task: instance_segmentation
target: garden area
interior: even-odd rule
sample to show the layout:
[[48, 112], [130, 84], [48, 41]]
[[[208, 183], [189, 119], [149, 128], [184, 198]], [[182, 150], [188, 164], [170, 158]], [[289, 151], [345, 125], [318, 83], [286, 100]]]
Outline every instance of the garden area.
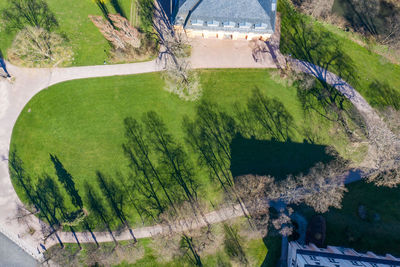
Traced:
[[[57, 66], [67, 66], [100, 65], [106, 63], [124, 63], [123, 59], [115, 57], [112, 43], [104, 37], [100, 31], [91, 20], [88, 16], [94, 16], [103, 17], [106, 21], [108, 14], [119, 14], [128, 21], [131, 26], [139, 30], [141, 35], [148, 36], [152, 31], [151, 24], [148, 19], [140, 16], [141, 12], [152, 12], [143, 8], [140, 13], [139, 7], [152, 2], [144, 0], [92, 0], [78, 1], [73, 4], [66, 6], [65, 2], [60, 0], [48, 0], [22, 1], [19, 6], [17, 1], [0, 1], [0, 21], [2, 21], [0, 28], [0, 49], [7, 60], [8, 58], [8, 51], [12, 48], [14, 39], [23, 29], [27, 29], [31, 26], [42, 28], [57, 38], [55, 42], [52, 42], [52, 48], [58, 53], [58, 46], [62, 46], [63, 50], [68, 51], [67, 55], [60, 56], [63, 61]], [[131, 59], [129, 62], [150, 59], [154, 57], [154, 51], [150, 51], [150, 46], [155, 46], [155, 41], [143, 36], [143, 40], [140, 49], [141, 57], [137, 59]], [[51, 63], [47, 62], [37, 66], [47, 66]], [[15, 63], [27, 65], [25, 62], [16, 61]], [[52, 60], [51, 64], [57, 63]], [[30, 1], [32, 6], [28, 6]], [[17, 2], [18, 8], [15, 7]], [[11, 16], [6, 12], [10, 12]], [[146, 57], [142, 56], [146, 53]]]

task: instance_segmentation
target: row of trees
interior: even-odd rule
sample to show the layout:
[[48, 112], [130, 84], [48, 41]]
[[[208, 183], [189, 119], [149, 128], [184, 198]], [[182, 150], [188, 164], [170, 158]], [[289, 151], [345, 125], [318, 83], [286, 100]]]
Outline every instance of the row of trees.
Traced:
[[158, 60], [164, 69], [164, 78], [166, 82], [166, 90], [177, 95], [182, 99], [189, 101], [193, 101], [197, 100], [201, 97], [202, 91], [199, 77], [196, 71], [191, 68], [189, 59], [191, 46], [190, 46], [186, 34], [182, 31], [177, 31], [171, 23], [170, 19], [163, 9], [158, 3], [153, 8], [154, 12], [153, 27], [160, 46], [160, 52]]

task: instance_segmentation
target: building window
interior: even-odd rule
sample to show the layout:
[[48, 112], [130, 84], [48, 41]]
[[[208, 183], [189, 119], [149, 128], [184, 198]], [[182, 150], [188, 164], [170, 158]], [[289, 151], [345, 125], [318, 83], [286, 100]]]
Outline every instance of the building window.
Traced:
[[221, 22], [214, 20], [210, 21], [207, 21], [207, 26], [212, 27], [217, 27], [221, 24], [219, 23]]
[[266, 23], [259, 23], [255, 24], [255, 30], [266, 30], [268, 26]]
[[231, 21], [227, 21], [223, 23], [223, 26], [226, 28], [232, 28], [236, 27], [236, 23]]
[[248, 22], [243, 22], [239, 23], [239, 28], [246, 29], [250, 29], [252, 26], [252, 24]]
[[203, 20], [199, 20], [195, 19], [196, 20], [192, 20], [191, 23], [192, 25], [197, 26], [203, 26], [204, 22]]
[[328, 258], [329, 262], [332, 263], [339, 263], [333, 258]]
[[352, 265], [357, 266], [364, 266], [361, 264], [357, 261], [351, 261]]
[[319, 261], [317, 257], [311, 255], [310, 258], [311, 260], [315, 261]]

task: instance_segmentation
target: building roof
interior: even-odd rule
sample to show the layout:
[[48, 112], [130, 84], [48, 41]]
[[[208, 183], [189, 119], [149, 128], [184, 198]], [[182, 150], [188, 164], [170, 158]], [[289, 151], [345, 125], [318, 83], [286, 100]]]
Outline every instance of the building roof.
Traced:
[[182, 25], [186, 28], [216, 30], [227, 30], [232, 31], [232, 27], [236, 31], [246, 31], [268, 33], [273, 33], [275, 25], [276, 5], [276, 0], [177, 0], [174, 13], [176, 14], [173, 18], [174, 23], [178, 25]]

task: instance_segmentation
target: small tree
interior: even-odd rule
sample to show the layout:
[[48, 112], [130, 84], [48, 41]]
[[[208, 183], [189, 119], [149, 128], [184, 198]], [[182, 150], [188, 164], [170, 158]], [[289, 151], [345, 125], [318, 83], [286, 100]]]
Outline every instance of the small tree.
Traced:
[[59, 35], [55, 33], [51, 33], [42, 28], [33, 27], [29, 26], [18, 33], [14, 40], [11, 48], [8, 53], [9, 59], [14, 62], [32, 67], [33, 66], [48, 66], [53, 67], [61, 65], [65, 65], [71, 62], [73, 58], [73, 54], [72, 49], [65, 44], [65, 40]]

